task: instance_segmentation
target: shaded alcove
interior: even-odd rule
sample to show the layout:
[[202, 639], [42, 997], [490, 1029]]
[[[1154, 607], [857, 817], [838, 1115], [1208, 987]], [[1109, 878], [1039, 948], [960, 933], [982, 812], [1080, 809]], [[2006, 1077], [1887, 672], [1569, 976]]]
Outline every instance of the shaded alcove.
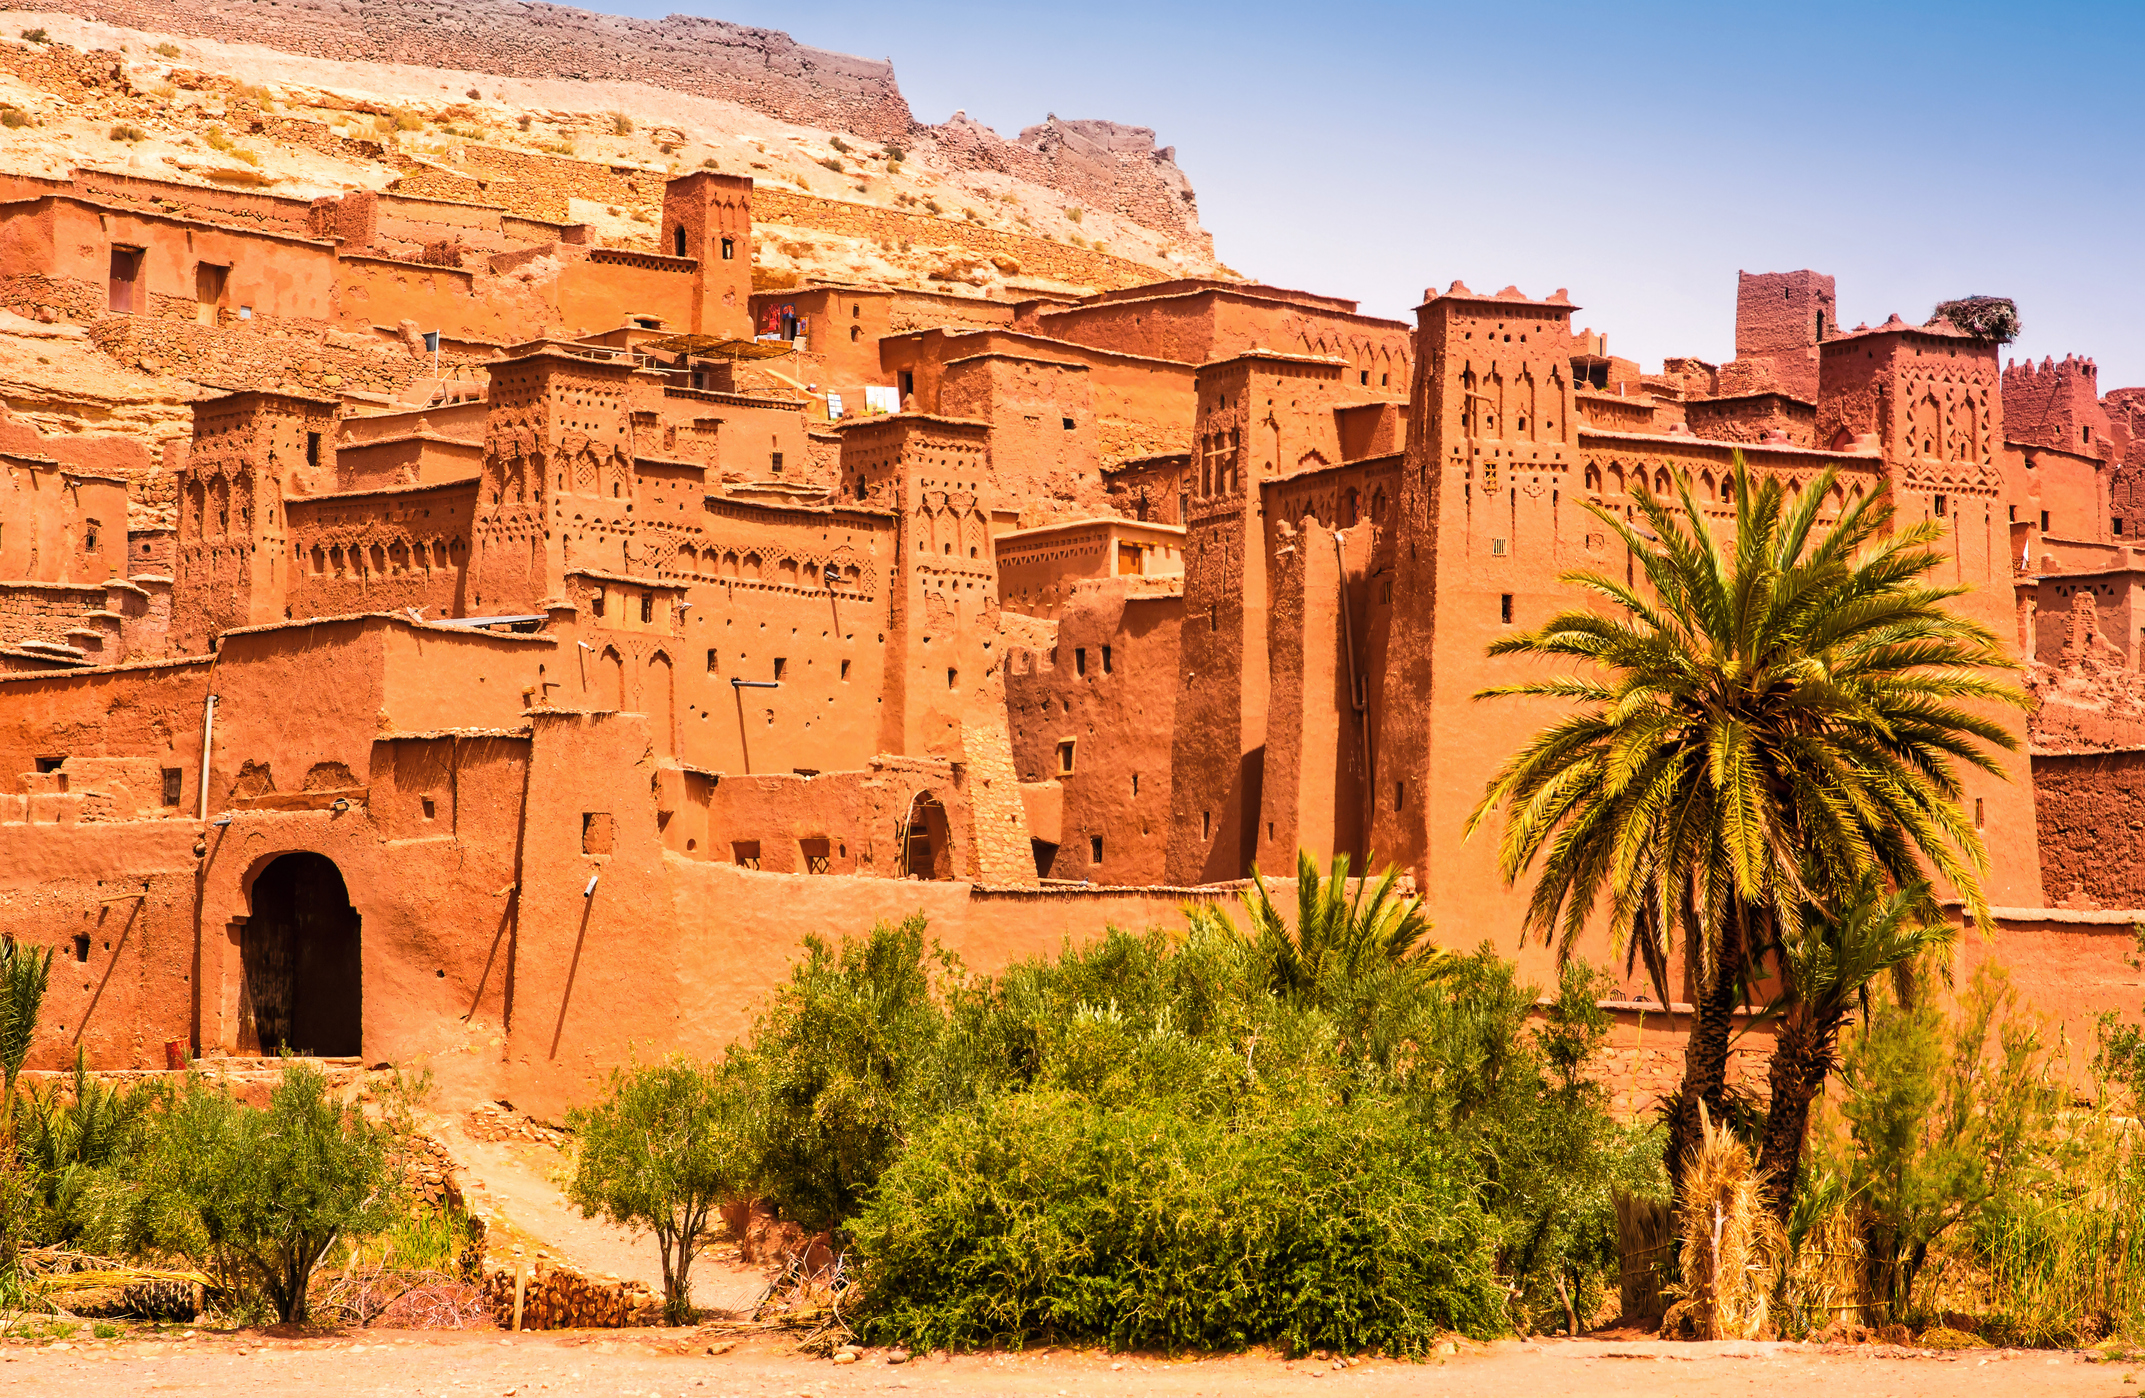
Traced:
[[333, 1057], [359, 1056], [361, 1052], [362, 1027], [360, 918], [350, 903], [343, 877], [332, 860], [313, 852], [282, 854], [261, 871], [252, 889], [252, 911], [240, 933], [242, 1042], [268, 1055], [287, 1048], [294, 1053]]
[[903, 832], [899, 877], [926, 880], [949, 880], [954, 877], [950, 828], [943, 805], [932, 793], [924, 792], [914, 796]]

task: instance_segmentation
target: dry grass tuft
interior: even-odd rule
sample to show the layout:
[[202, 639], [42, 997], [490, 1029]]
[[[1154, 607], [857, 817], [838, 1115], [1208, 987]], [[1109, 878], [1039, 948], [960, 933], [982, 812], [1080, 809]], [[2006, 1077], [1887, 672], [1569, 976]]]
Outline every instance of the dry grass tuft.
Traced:
[[1703, 1139], [1686, 1155], [1679, 1211], [1683, 1224], [1681, 1297], [1664, 1318], [1664, 1331], [1690, 1334], [1699, 1339], [1751, 1339], [1769, 1331], [1771, 1298], [1786, 1249], [1784, 1232], [1766, 1205], [1766, 1177], [1757, 1170], [1749, 1148], [1726, 1127], [1716, 1125], [1701, 1105]]

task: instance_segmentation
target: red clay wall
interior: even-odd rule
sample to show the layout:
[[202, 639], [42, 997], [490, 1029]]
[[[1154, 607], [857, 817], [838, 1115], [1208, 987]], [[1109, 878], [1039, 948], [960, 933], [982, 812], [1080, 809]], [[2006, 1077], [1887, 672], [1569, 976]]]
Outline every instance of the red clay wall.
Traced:
[[[1024, 783], [1057, 782], [1061, 796], [1057, 848], [1044, 876], [1116, 885], [1151, 885], [1165, 882], [1171, 800], [1170, 769], [1184, 603], [1180, 593], [1161, 593], [1136, 578], [1108, 578], [1078, 585], [1059, 618], [1055, 651], [1013, 650], [1008, 658], [1007, 699], [1016, 770]], [[1072, 741], [1071, 772], [1064, 771], [1062, 743]]]

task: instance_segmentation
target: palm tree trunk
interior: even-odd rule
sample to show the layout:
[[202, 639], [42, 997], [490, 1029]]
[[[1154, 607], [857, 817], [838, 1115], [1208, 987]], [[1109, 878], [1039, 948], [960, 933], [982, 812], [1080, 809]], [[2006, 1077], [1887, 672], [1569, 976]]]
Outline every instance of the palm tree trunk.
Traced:
[[1732, 974], [1725, 947], [1722, 966], [1713, 986], [1699, 992], [1685, 1049], [1685, 1074], [1678, 1092], [1671, 1102], [1666, 1164], [1673, 1198], [1680, 1196], [1685, 1155], [1701, 1141], [1700, 1102], [1717, 1122], [1722, 1119], [1726, 1093], [1726, 1068], [1733, 1028], [1733, 1016], [1741, 998], [1742, 980], [1739, 966]]
[[1834, 1065], [1840, 1020], [1830, 1015], [1814, 1017], [1792, 1010], [1780, 1028], [1769, 1070], [1770, 1098], [1759, 1159], [1759, 1170], [1771, 1178], [1771, 1211], [1785, 1225], [1797, 1186], [1812, 1105]]

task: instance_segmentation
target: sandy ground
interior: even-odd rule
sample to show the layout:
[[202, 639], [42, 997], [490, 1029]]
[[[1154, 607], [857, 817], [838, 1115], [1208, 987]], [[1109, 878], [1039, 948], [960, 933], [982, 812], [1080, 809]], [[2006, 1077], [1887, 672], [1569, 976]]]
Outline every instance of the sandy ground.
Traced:
[[1572, 1394], [1658, 1398], [1806, 1394], [1837, 1398], [2120, 1396], [2134, 1395], [2145, 1361], [2095, 1363], [2086, 1355], [1972, 1351], [1937, 1357], [1909, 1357], [1806, 1345], [1584, 1340], [1504, 1343], [1426, 1363], [1368, 1360], [1345, 1370], [1263, 1356], [1174, 1361], [1086, 1352], [920, 1358], [896, 1367], [876, 1353], [847, 1366], [796, 1354], [786, 1342], [755, 1335], [720, 1356], [705, 1352], [719, 1337], [700, 1331], [574, 1332], [502, 1336], [495, 1332], [369, 1332], [299, 1340], [176, 1331], [87, 1343], [0, 1346], [0, 1391], [63, 1397], [118, 1394], [439, 1395], [443, 1398], [595, 1394], [626, 1398], [737, 1394], [823, 1398], [904, 1390], [955, 1395], [1165, 1395], [1176, 1398], [1331, 1392], [1517, 1398]]

